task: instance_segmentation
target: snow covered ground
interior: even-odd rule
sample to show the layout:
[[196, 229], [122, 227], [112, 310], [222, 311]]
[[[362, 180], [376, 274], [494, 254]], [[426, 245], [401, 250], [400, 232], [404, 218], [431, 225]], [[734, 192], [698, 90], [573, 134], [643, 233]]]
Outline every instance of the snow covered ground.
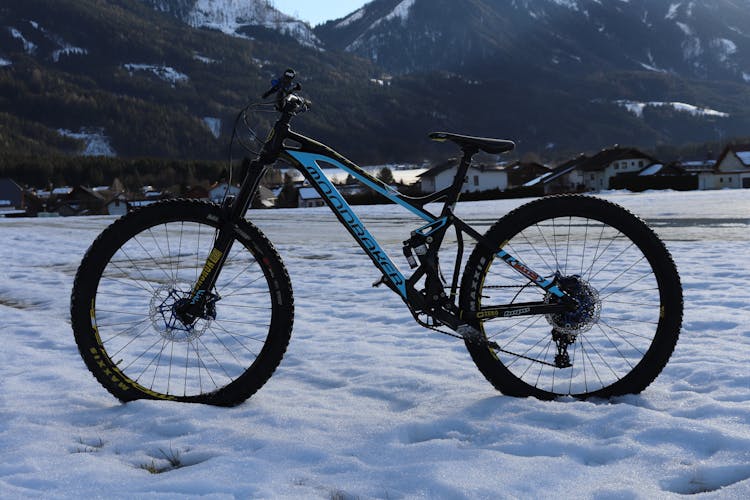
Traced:
[[[277, 373], [253, 398], [233, 409], [148, 401], [120, 404], [93, 380], [80, 359], [69, 327], [69, 295], [75, 270], [85, 249], [111, 218], [0, 219], [0, 336], [0, 498], [62, 497], [179, 498], [203, 495], [210, 498], [666, 498], [698, 493], [703, 498], [750, 498], [750, 289], [745, 283], [750, 275], [750, 189], [718, 192], [608, 193], [603, 196], [622, 204], [651, 222], [673, 253], [682, 276], [686, 305], [682, 337], [666, 370], [643, 394], [609, 401], [543, 401], [502, 397], [484, 380], [459, 342], [417, 327], [395, 293], [370, 286], [378, 274], [325, 209], [254, 211], [249, 215], [275, 242], [289, 269], [295, 290], [296, 320], [291, 345]], [[355, 207], [398, 261], [399, 244], [417, 221], [392, 207]], [[458, 214], [484, 228], [523, 200], [461, 203]]]

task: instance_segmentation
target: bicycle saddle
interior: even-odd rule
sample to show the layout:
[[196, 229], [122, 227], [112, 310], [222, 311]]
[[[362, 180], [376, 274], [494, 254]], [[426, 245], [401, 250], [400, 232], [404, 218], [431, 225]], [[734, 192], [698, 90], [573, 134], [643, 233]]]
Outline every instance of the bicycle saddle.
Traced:
[[469, 147], [473, 147], [491, 154], [498, 154], [510, 151], [515, 148], [515, 143], [511, 141], [489, 138], [483, 138], [443, 132], [433, 132], [428, 135], [433, 140], [442, 142], [447, 141], [451, 141], [457, 144], [463, 149]]

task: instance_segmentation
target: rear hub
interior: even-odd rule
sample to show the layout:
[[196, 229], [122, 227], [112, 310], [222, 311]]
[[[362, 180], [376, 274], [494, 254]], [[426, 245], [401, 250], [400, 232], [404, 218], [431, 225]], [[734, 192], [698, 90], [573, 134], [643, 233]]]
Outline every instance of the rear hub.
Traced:
[[[559, 276], [556, 281], [558, 287], [574, 300], [576, 305], [570, 309], [562, 312], [544, 315], [548, 322], [557, 332], [569, 335], [577, 335], [589, 331], [599, 320], [601, 312], [601, 302], [598, 291], [579, 275], [573, 275], [565, 277]], [[548, 293], [545, 297], [545, 302], [550, 302], [553, 296]]]

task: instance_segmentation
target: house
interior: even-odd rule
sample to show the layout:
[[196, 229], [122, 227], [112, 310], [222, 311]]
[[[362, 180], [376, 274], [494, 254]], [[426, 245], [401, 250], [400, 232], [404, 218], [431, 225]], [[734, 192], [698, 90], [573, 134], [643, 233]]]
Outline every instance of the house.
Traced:
[[155, 203], [159, 201], [158, 199], [144, 199], [140, 198], [142, 199], [128, 200], [127, 205], [128, 211], [132, 211]]
[[32, 190], [26, 190], [24, 193], [24, 207], [25, 215], [32, 216], [38, 216], [38, 214], [47, 211], [47, 205], [46, 200], [41, 198], [37, 196], [36, 192]]
[[222, 203], [225, 198], [229, 196], [237, 196], [240, 190], [239, 186], [229, 185], [225, 182], [221, 182], [213, 185], [208, 189], [209, 200], [216, 203]]
[[252, 208], [273, 208], [276, 204], [277, 196], [272, 190], [265, 186], [259, 184], [257, 192], [252, 201]]
[[51, 197], [56, 197], [58, 198], [68, 196], [73, 190], [73, 188], [68, 186], [63, 186], [65, 187], [61, 187], [52, 189], [51, 193]]
[[657, 162], [654, 158], [634, 148], [622, 148], [617, 145], [611, 148], [605, 149], [590, 157], [583, 154], [573, 159], [569, 160], [550, 170], [538, 164], [531, 164], [526, 167], [530, 173], [537, 172], [539, 175], [527, 179], [523, 174], [518, 176], [519, 181], [524, 181], [523, 186], [528, 187], [543, 185], [545, 194], [569, 192], [596, 191], [610, 188], [613, 180], [616, 176], [637, 174], [649, 166]]
[[22, 215], [26, 213], [26, 194], [22, 188], [12, 180], [8, 178], [2, 178], [0, 181], [0, 216]]
[[356, 182], [346, 184], [342, 184], [336, 185], [336, 189], [346, 198], [351, 196], [355, 196], [367, 192], [367, 189], [362, 185], [355, 181]]
[[654, 158], [634, 148], [624, 148], [616, 146], [601, 151], [579, 165], [582, 176], [582, 187], [588, 191], [597, 191], [610, 189], [611, 180], [618, 175], [639, 172], [648, 166], [658, 162]]
[[324, 206], [325, 204], [324, 200], [323, 200], [315, 189], [311, 187], [303, 187], [298, 190], [298, 202], [297, 206], [301, 208], [318, 207]]
[[674, 163], [665, 164], [661, 163], [653, 163], [636, 174], [640, 177], [661, 176], [681, 176], [686, 174], [685, 169], [681, 165]]
[[[465, 193], [497, 189], [503, 191], [508, 188], [508, 173], [502, 165], [490, 165], [478, 164], [470, 166], [461, 191]], [[450, 187], [454, 181], [458, 168], [459, 160], [451, 159], [436, 166], [418, 175], [421, 182], [422, 193], [433, 193]]]
[[58, 213], [63, 216], [86, 215], [101, 215], [106, 214], [106, 201], [104, 196], [100, 193], [90, 188], [82, 186], [76, 186], [70, 190], [68, 194], [60, 199], [60, 203], [57, 209]]
[[208, 201], [210, 198], [209, 190], [199, 185], [189, 187], [183, 192], [181, 196], [185, 198], [198, 199]]
[[700, 173], [711, 172], [713, 171], [716, 165], [716, 159], [707, 159], [703, 160], [696, 160], [680, 161], [675, 164], [683, 169], [686, 174], [699, 175]]
[[580, 156], [565, 162], [535, 178], [525, 183], [523, 187], [529, 187], [542, 186], [543, 194], [551, 194], [577, 192], [584, 190], [582, 165], [586, 163], [590, 158], [582, 153]]
[[705, 190], [729, 188], [750, 188], [750, 144], [744, 145], [730, 145], [726, 147], [719, 157], [712, 171], [699, 173], [699, 189]]
[[528, 162], [516, 161], [504, 167], [504, 169], [507, 174], [507, 187], [512, 188], [523, 186], [527, 183], [533, 180], [550, 173], [551, 170], [545, 166], [535, 162]]
[[124, 215], [131, 210], [130, 204], [122, 193], [121, 195], [116, 196], [106, 203], [106, 210], [108, 215], [116, 216], [120, 216]]
[[678, 163], [669, 163], [667, 164], [656, 162], [649, 165], [637, 172], [631, 172], [621, 173], [610, 180], [610, 189], [626, 189], [633, 192], [639, 192], [651, 189], [664, 189], [684, 191], [697, 189], [697, 176], [686, 172], [684, 168]]

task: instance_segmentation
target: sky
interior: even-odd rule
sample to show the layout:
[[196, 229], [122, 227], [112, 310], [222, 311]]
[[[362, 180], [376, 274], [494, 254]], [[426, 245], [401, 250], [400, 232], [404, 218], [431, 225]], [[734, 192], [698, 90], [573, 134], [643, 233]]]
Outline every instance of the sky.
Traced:
[[326, 0], [313, 2], [309, 0], [272, 0], [273, 5], [282, 12], [296, 17], [309, 23], [313, 26], [323, 23], [328, 20], [341, 18], [349, 14], [365, 4], [369, 0]]

